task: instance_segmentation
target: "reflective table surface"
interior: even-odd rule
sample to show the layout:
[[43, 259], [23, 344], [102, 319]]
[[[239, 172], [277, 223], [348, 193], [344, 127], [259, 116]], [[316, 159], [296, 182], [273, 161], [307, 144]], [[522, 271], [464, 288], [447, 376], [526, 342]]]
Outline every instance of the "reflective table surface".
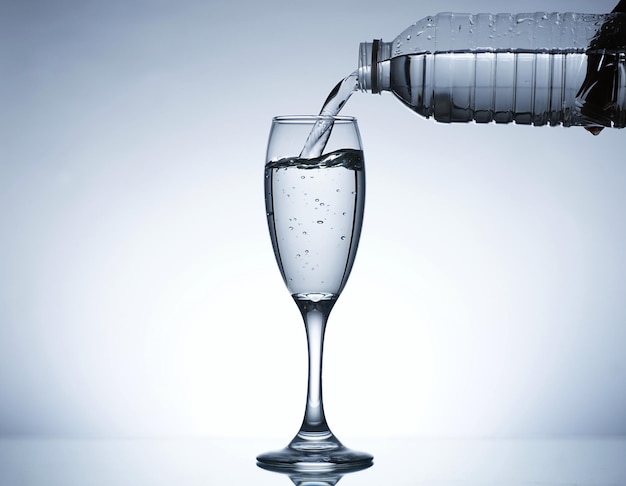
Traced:
[[626, 486], [626, 437], [526, 440], [503, 440], [386, 438], [351, 440], [350, 446], [371, 452], [375, 459], [372, 468], [338, 477], [301, 475], [293, 478], [258, 468], [255, 459], [258, 453], [280, 446], [276, 439], [135, 439], [113, 440], [47, 439], [0, 439], [0, 486], [66, 486], [183, 485], [187, 486], [232, 485], [281, 486], [295, 483], [305, 486], [323, 486], [335, 484], [338, 480], [342, 486], [396, 485], [403, 486]]

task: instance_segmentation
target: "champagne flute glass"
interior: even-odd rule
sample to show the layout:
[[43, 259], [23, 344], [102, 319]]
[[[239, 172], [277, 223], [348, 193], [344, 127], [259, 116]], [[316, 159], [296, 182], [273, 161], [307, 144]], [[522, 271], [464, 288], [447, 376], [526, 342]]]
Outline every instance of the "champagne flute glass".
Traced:
[[[270, 234], [276, 259], [284, 281], [303, 317], [307, 338], [309, 358], [307, 399], [303, 423], [293, 440], [283, 449], [257, 456], [258, 465], [270, 470], [319, 471], [352, 471], [371, 466], [373, 457], [369, 454], [348, 449], [332, 433], [325, 419], [322, 397], [322, 360], [324, 333], [329, 314], [347, 281], [356, 253], [362, 225], [365, 191], [365, 169], [358, 127], [355, 119], [350, 117], [308, 116], [274, 117], [268, 144], [265, 171], [265, 202]], [[325, 142], [314, 144], [322, 136]]]

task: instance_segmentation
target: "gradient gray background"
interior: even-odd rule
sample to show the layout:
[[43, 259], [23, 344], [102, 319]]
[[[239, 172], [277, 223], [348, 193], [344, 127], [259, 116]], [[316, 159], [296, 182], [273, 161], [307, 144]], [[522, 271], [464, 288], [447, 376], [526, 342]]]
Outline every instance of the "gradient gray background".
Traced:
[[[333, 85], [356, 68], [358, 43], [376, 38], [390, 40], [416, 20], [438, 12], [564, 11], [603, 12], [613, 9], [613, 1], [383, 1], [121, 1], [3, 1], [0, 12], [0, 435], [84, 436], [291, 435], [300, 423], [305, 391], [306, 352], [303, 326], [275, 265], [265, 221], [262, 186], [265, 145], [272, 115], [317, 112]], [[366, 155], [368, 192], [362, 241], [352, 276], [329, 324], [325, 360], [325, 401], [330, 424], [340, 437], [363, 435], [449, 435], [518, 436], [626, 434], [626, 264], [624, 131], [606, 130], [596, 138], [579, 129], [437, 124], [414, 115], [388, 94], [381, 96], [354, 94], [342, 113], [358, 117]]]

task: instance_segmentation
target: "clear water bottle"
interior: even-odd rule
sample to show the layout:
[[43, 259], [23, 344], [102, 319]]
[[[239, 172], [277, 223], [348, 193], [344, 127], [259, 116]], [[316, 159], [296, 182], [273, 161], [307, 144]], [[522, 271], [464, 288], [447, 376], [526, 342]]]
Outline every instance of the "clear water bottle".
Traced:
[[463, 14], [443, 13], [422, 19], [404, 31], [391, 42], [376, 41], [360, 44], [358, 82], [360, 90], [375, 93], [390, 91], [411, 109], [425, 117], [432, 117], [441, 122], [486, 122], [544, 125], [583, 126], [596, 133], [604, 127], [623, 128], [626, 124], [626, 14], [616, 11], [605, 15], [565, 13], [497, 14]]

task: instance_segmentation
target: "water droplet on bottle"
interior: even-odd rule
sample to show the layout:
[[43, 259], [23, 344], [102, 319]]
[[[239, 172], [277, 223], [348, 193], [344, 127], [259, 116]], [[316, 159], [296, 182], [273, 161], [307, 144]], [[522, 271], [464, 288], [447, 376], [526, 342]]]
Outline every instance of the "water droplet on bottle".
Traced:
[[294, 227], [293, 226], [289, 226], [289, 230], [294, 230]]
[[309, 254], [309, 250], [305, 250], [305, 254], [308, 255]]
[[302, 232], [303, 235], [307, 235], [308, 233], [305, 231]]
[[323, 224], [323, 221], [322, 220], [318, 220], [317, 223], [318, 224]]
[[341, 240], [345, 240], [346, 238], [345, 234], [344, 236], [343, 234], [341, 237]]

